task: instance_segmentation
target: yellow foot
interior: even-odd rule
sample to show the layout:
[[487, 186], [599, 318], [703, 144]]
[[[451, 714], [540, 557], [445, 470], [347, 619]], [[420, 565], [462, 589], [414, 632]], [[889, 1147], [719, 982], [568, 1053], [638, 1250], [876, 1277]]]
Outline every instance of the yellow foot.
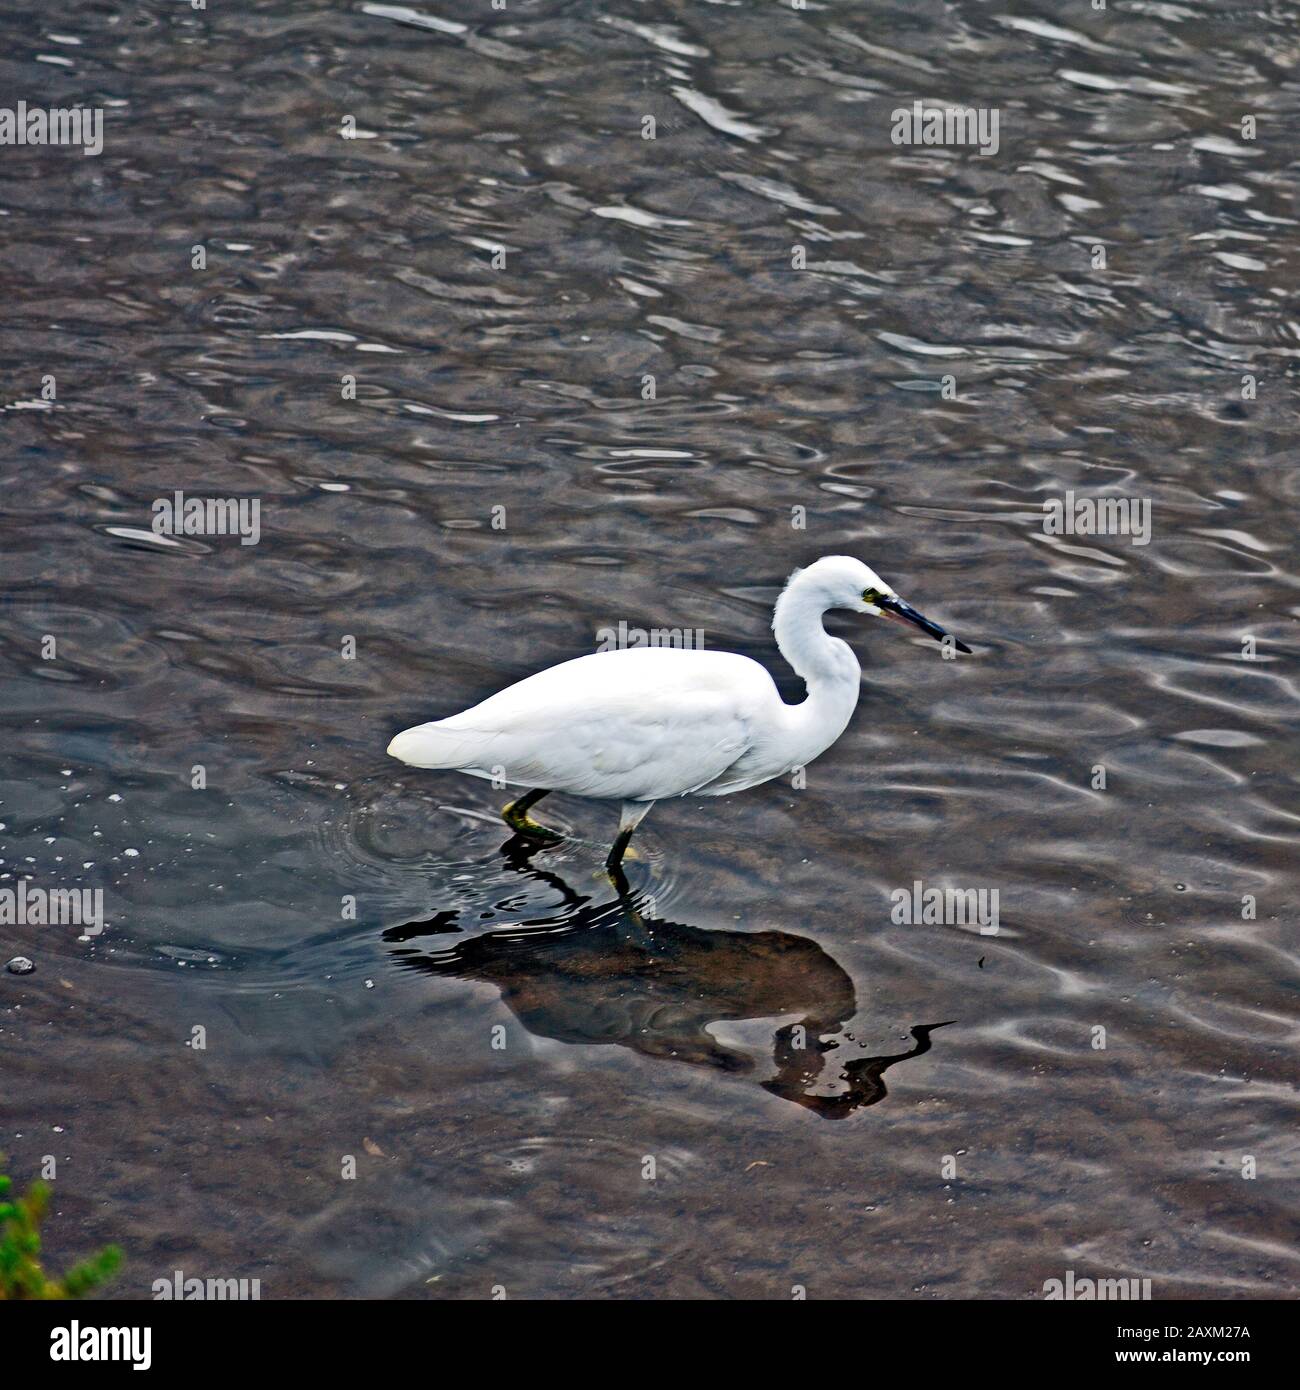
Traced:
[[533, 820], [526, 812], [520, 812], [516, 810], [517, 803], [512, 802], [503, 809], [502, 816], [506, 824], [517, 833], [547, 842], [560, 843], [564, 838], [561, 834]]

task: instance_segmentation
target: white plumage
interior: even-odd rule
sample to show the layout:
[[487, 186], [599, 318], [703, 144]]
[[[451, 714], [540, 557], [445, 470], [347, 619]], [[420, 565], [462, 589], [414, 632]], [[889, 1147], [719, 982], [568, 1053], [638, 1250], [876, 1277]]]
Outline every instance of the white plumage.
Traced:
[[779, 701], [771, 678], [759, 664], [734, 654], [654, 648], [615, 651], [578, 657], [532, 675], [459, 714], [405, 731], [394, 739], [388, 751], [414, 767], [449, 768], [526, 787], [562, 790], [587, 797], [653, 800], [700, 790], [726, 771], [751, 745], [751, 731], [760, 720], [766, 702]]
[[776, 605], [773, 626], [779, 650], [807, 685], [807, 700], [787, 706], [767, 671], [755, 661], [733, 653], [665, 648], [629, 649], [582, 656], [541, 671], [448, 718], [415, 726], [393, 737], [388, 753], [417, 768], [454, 770], [531, 790], [506, 816], [515, 829], [546, 833], [523, 814], [545, 793], [556, 790], [624, 803], [621, 831], [609, 861], [615, 867], [636, 824], [655, 800], [691, 794], [720, 795], [742, 790], [807, 764], [839, 737], [852, 714], [860, 690], [860, 667], [847, 643], [827, 636], [820, 621], [826, 609], [837, 607], [910, 621], [937, 638], [954, 641], [906, 605], [861, 561], [833, 555], [793, 574]]

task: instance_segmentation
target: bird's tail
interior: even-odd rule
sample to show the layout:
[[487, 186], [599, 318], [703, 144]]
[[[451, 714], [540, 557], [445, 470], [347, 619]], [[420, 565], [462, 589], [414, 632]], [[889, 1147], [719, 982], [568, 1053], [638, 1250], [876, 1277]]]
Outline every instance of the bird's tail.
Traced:
[[434, 721], [409, 728], [397, 734], [388, 745], [388, 754], [411, 766], [427, 769], [488, 770], [492, 763], [491, 745], [498, 741], [498, 735], [470, 730], [449, 728], [444, 722]]

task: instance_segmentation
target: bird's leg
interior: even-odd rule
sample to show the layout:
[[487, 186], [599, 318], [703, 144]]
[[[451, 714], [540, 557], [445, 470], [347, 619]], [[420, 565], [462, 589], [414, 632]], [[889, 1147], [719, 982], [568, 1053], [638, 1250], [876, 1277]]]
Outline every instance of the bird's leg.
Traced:
[[528, 813], [529, 809], [549, 793], [548, 789], [532, 789], [503, 809], [502, 815], [506, 824], [519, 834], [555, 843], [564, 839], [561, 835], [533, 820]]
[[617, 876], [622, 878], [621, 863], [634, 831], [654, 803], [650, 801], [639, 802], [633, 801], [623, 801], [619, 831], [606, 860], [606, 869], [618, 888]]
[[621, 862], [610, 863], [608, 859], [605, 868], [606, 876], [614, 888], [621, 902], [627, 905], [627, 909], [630, 914], [635, 914], [636, 910], [633, 904], [630, 885], [623, 870]]

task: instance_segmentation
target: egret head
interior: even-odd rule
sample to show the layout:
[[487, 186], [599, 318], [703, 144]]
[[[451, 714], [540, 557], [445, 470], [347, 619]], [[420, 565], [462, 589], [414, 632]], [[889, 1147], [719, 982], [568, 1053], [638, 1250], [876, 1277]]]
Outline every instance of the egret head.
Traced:
[[[855, 558], [846, 556], [826, 556], [799, 573], [821, 589], [827, 607], [843, 608], [886, 618], [918, 628], [940, 642], [951, 635], [897, 596], [893, 587], [884, 581], [869, 567]], [[956, 638], [951, 638], [958, 651], [969, 654], [972, 650]]]

